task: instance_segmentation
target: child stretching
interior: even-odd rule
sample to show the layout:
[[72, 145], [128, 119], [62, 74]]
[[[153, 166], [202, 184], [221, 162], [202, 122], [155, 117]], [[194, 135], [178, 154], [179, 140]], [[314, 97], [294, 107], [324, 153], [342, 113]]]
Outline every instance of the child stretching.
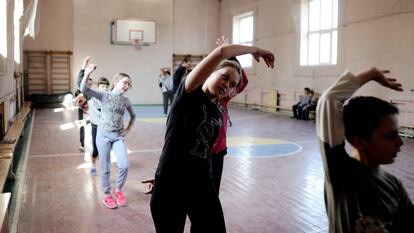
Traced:
[[[241, 79], [236, 88], [235, 88], [226, 96], [220, 99], [219, 103], [220, 105], [220, 110], [222, 117], [223, 123], [219, 131], [219, 134], [212, 148], [212, 165], [212, 174], [214, 183], [217, 193], [219, 193], [220, 187], [223, 168], [224, 158], [227, 153], [227, 144], [226, 142], [228, 121], [230, 122], [229, 118], [228, 109], [228, 104], [231, 99], [244, 90], [248, 83], [247, 75], [242, 68], [241, 71]], [[143, 192], [146, 194], [152, 194], [153, 190], [154, 179], [150, 179], [146, 180], [143, 180], [142, 183], [148, 183], [148, 188]], [[228, 39], [223, 36], [218, 38], [216, 44], [220, 46], [223, 45], [230, 45]], [[236, 57], [232, 57], [228, 59], [235, 61], [239, 63]]]
[[271, 52], [255, 47], [239, 45], [224, 45], [216, 48], [204, 59], [199, 63], [179, 86], [167, 123], [165, 142], [156, 172], [153, 194], [151, 200], [151, 211], [157, 233], [168, 232], [183, 232], [187, 214], [190, 220], [192, 232], [213, 232], [217, 233], [226, 232], [222, 209], [212, 177], [211, 170], [211, 149], [219, 133], [219, 129], [223, 123], [221, 113], [218, 106], [220, 99], [228, 95], [239, 84], [241, 77], [240, 67], [236, 62], [225, 60], [225, 58], [251, 53], [258, 62], [261, 56], [267, 65], [273, 68], [274, 57]]
[[[232, 90], [228, 95], [220, 99], [220, 106], [223, 123], [220, 129], [218, 137], [212, 148], [212, 174], [214, 183], [217, 193], [219, 193], [222, 175], [223, 168], [224, 158], [227, 153], [227, 142], [226, 144], [228, 120], [230, 124], [228, 109], [228, 104], [232, 98], [239, 94], [244, 90], [248, 83], [247, 75], [242, 68], [241, 71], [241, 79], [237, 87]], [[218, 38], [216, 44], [221, 45], [228, 45], [229, 43], [228, 39], [223, 36], [220, 38]], [[236, 57], [232, 57], [228, 60], [233, 60], [239, 63]]]
[[[317, 106], [317, 134], [325, 170], [325, 200], [329, 223], [329, 232], [333, 233], [392, 232], [414, 232], [414, 227], [412, 223], [414, 219], [414, 207], [407, 194], [402, 184], [396, 177], [381, 169], [380, 165], [393, 163], [403, 143], [398, 133], [399, 126], [398, 119], [398, 109], [390, 103], [371, 96], [361, 96], [350, 99], [353, 93], [370, 81], [375, 81], [380, 84], [391, 89], [402, 91], [401, 85], [396, 80], [385, 77], [386, 71], [380, 71], [374, 67], [356, 75], [349, 72], [344, 73], [321, 97]], [[352, 158], [345, 150], [345, 138], [353, 147]], [[344, 102], [349, 99], [348, 105], [343, 106]]]
[[[97, 128], [99, 123], [101, 110], [101, 103], [98, 99], [85, 95], [88, 104], [91, 127], [93, 149], [92, 154], [92, 158], [91, 175], [96, 176], [96, 161], [99, 153], [97, 148], [96, 143]], [[109, 83], [108, 79], [104, 77], [100, 77], [97, 82], [99, 91], [104, 91], [104, 92], [108, 91]], [[82, 67], [79, 73], [77, 82], [79, 87], [84, 76], [85, 70], [89, 62], [90, 58], [88, 55], [84, 60]], [[89, 88], [93, 85], [88, 85]]]
[[[113, 79], [113, 90], [109, 92], [96, 91], [87, 87], [86, 82], [92, 72], [96, 69], [96, 65], [91, 64], [86, 67], [85, 73], [80, 86], [80, 90], [87, 95], [94, 97], [100, 100], [102, 104], [100, 122], [96, 138], [96, 142], [100, 157], [101, 165], [101, 176], [102, 188], [105, 195], [103, 202], [105, 206], [112, 209], [118, 206], [126, 206], [126, 199], [121, 191], [127, 177], [128, 169], [127, 149], [124, 142], [124, 138], [131, 128], [135, 119], [135, 114], [128, 98], [122, 95], [131, 88], [131, 79], [127, 74], [121, 73], [116, 74]], [[110, 181], [110, 171], [111, 167], [110, 154], [112, 148], [117, 156], [118, 174], [114, 194], [116, 199], [116, 203], [111, 194]], [[126, 109], [130, 115], [130, 120], [126, 129], [124, 129], [123, 118]]]

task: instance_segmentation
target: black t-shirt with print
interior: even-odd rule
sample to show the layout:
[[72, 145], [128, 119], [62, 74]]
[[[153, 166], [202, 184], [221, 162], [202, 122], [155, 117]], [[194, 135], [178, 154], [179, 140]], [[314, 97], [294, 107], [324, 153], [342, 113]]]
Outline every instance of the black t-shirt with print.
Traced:
[[211, 173], [211, 149], [218, 135], [222, 122], [222, 117], [217, 105], [211, 102], [200, 87], [189, 93], [185, 93], [184, 82], [182, 82], [177, 91], [167, 122], [167, 126], [165, 138], [165, 142], [156, 173], [156, 177], [166, 177], [170, 178], [196, 176], [199, 174], [206, 175]]
[[368, 167], [348, 155], [343, 144], [332, 149], [328, 149], [330, 145], [326, 145], [326, 151], [330, 154], [327, 161], [331, 169], [335, 173], [330, 175], [333, 188], [334, 196], [336, 196], [336, 208], [340, 208], [335, 219], [342, 228], [340, 232], [368, 232], [397, 233], [412, 232], [411, 222], [414, 221], [414, 207], [409, 198], [407, 193], [402, 184], [395, 176], [378, 167]]

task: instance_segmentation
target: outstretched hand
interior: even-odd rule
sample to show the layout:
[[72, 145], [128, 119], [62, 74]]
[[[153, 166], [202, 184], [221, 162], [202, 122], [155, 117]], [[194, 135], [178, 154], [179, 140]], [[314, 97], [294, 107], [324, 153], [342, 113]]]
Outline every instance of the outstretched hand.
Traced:
[[275, 59], [273, 53], [267, 50], [261, 49], [259, 48], [256, 52], [252, 53], [252, 55], [258, 63], [259, 61], [260, 63], [260, 57], [262, 57], [266, 64], [269, 68], [274, 68], [274, 61]]
[[146, 184], [148, 184], [147, 190], [144, 191], [144, 194], [152, 194], [153, 192], [154, 187], [155, 179], [149, 179], [141, 181], [141, 183]]
[[381, 70], [375, 67], [361, 73], [360, 76], [368, 81], [370, 80], [374, 80], [375, 81], [381, 85], [397, 91], [403, 91], [402, 84], [397, 81], [397, 79], [393, 78], [386, 77], [385, 75], [390, 73], [390, 71], [388, 70]]
[[85, 70], [89, 62], [90, 58], [89, 56], [86, 56], [84, 59], [82, 67], [83, 70]]
[[223, 36], [222, 36], [218, 38], [217, 37], [216, 43], [218, 46], [227, 45], [231, 44], [230, 43], [227, 37]]
[[91, 64], [87, 65], [87, 66], [85, 70], [85, 77], [86, 75], [86, 74], [90, 74], [91, 73], [95, 70], [97, 66], [94, 64]]
[[381, 70], [383, 71], [378, 71], [381, 73], [375, 81], [376, 81], [383, 86], [384, 86], [397, 91], [403, 91], [402, 84], [397, 81], [397, 79], [393, 78], [389, 78], [384, 76], [384, 74], [386, 74], [390, 72], [387, 70]]

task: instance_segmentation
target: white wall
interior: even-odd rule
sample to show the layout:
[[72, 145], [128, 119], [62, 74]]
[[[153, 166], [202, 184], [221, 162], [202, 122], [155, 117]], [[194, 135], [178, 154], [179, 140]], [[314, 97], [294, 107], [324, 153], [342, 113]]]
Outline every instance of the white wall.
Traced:
[[304, 68], [299, 66], [299, 37], [294, 16], [298, 16], [296, 10], [300, 0], [222, 0], [221, 5], [221, 15], [220, 30], [222, 34], [231, 35], [231, 15], [242, 9], [251, 8], [256, 8], [258, 16], [255, 45], [274, 51], [276, 58], [276, 70], [267, 70], [262, 64], [257, 67], [257, 75], [251, 75], [248, 88], [268, 89], [269, 87], [288, 90], [301, 90], [306, 86], [313, 88], [318, 92], [322, 92], [343, 72], [345, 68], [355, 72], [370, 66], [377, 66], [391, 70], [393, 75], [401, 80], [407, 91], [400, 93], [386, 90], [377, 85], [371, 84], [362, 89], [361, 93], [368, 93], [387, 98], [411, 98], [411, 93], [407, 90], [414, 88], [414, 5], [410, 2], [406, 5], [396, 4], [396, 1], [382, 0], [350, 0], [340, 1], [340, 26], [339, 30], [340, 38], [338, 65], [331, 67]]
[[219, 33], [219, 20], [220, 4], [218, 0], [174, 0], [174, 54], [207, 54], [216, 46], [215, 42]]
[[[96, 79], [101, 76], [107, 77], [111, 82], [113, 75], [119, 72], [123, 72], [129, 74], [133, 81], [133, 87], [126, 95], [130, 98], [132, 103], [156, 103], [161, 102], [161, 99], [156, 80], [160, 67], [171, 65], [172, 43], [172, 8], [171, 1], [165, 0], [148, 1], [144, 0], [133, 0], [117, 1], [117, 5], [111, 0], [91, 0], [87, 1], [79, 0], [74, 0], [74, 53], [73, 57], [74, 65], [74, 75], [77, 75], [83, 60], [84, 56], [91, 56], [91, 62], [96, 63], [98, 67], [93, 76]], [[157, 21], [157, 28], [156, 37], [157, 44], [142, 48], [141, 50], [135, 50], [133, 46], [113, 45], [110, 44], [110, 22], [116, 18], [124, 17], [148, 19]]]
[[15, 67], [14, 60], [14, 34], [13, 27], [14, 29], [13, 20], [14, 1], [8, 1], [7, 6], [7, 58], [6, 73], [4, 74], [0, 74], [0, 102], [2, 101], [2, 97], [4, 97], [9, 94], [15, 90], [15, 81], [13, 75]]
[[[71, 51], [73, 48], [73, 4], [72, 0], [39, 0], [38, 5], [39, 9], [37, 17], [39, 24], [39, 30], [34, 40], [28, 36], [24, 38], [24, 50], [50, 50]], [[29, 2], [26, 0], [26, 4]]]
[[[73, 73], [75, 78], [84, 57], [90, 55], [98, 67], [94, 77], [104, 76], [110, 78], [117, 72], [124, 72], [133, 76], [133, 89], [127, 94], [134, 104], [148, 104], [161, 103], [161, 94], [156, 83], [158, 68], [171, 65], [172, 54], [206, 54], [215, 47], [215, 39], [221, 34], [231, 37], [232, 15], [247, 9], [253, 9], [257, 14], [257, 23], [255, 44], [273, 51], [276, 55], [276, 70], [267, 69], [263, 64], [258, 64], [253, 72], [249, 76], [251, 81], [248, 88], [268, 89], [270, 87], [292, 90], [301, 90], [304, 86], [308, 86], [320, 92], [327, 88], [345, 68], [355, 71], [374, 65], [390, 69], [403, 83], [408, 90], [414, 87], [413, 71], [414, 41], [414, 4], [410, 3], [406, 6], [387, 0], [350, 0], [340, 1], [340, 33], [338, 65], [331, 67], [304, 68], [299, 66], [299, 36], [297, 28], [299, 14], [294, 10], [299, 4], [300, 0], [130, 0], [119, 0], [115, 2], [110, 0], [41, 0], [40, 31], [36, 40], [25, 39], [24, 49], [53, 50], [73, 50]], [[118, 17], [128, 17], [152, 19], [157, 21], [157, 44], [146, 47], [139, 51], [134, 50], [132, 46], [109, 45], [109, 22]], [[365, 89], [386, 97], [411, 98], [411, 92], [398, 93], [385, 91], [377, 86], [371, 85]], [[0, 78], [0, 91], [8, 90], [12, 84], [11, 80]], [[13, 50], [11, 42], [9, 52]], [[8, 40], [12, 40], [11, 33]]]
[[[219, 0], [89, 0], [42, 0], [40, 6], [40, 28], [39, 33], [35, 40], [26, 38], [24, 48], [30, 50], [73, 50], [73, 70], [74, 87], [76, 87], [76, 77], [85, 56], [91, 56], [91, 61], [99, 65], [92, 78], [96, 79], [101, 76], [105, 76], [111, 80], [114, 74], [121, 72], [129, 74], [133, 80], [133, 88], [126, 94], [134, 104], [162, 104], [162, 95], [156, 82], [159, 72], [159, 67], [172, 66], [172, 54], [206, 54], [215, 47], [215, 41], [219, 34], [219, 9], [220, 5]], [[110, 45], [110, 22], [116, 18], [126, 17], [157, 20], [156, 44], [145, 47], [138, 51], [132, 46]]]
[[[112, 0], [74, 0], [74, 44], [73, 48], [74, 74], [77, 73], [84, 57], [90, 55], [92, 59], [98, 66], [94, 77], [104, 76], [110, 79], [116, 72], [123, 72], [129, 74], [133, 80], [133, 88], [126, 94], [134, 104], [158, 104], [162, 102], [162, 96], [156, 81], [158, 76], [160, 67], [171, 66], [173, 53], [180, 54], [202, 54], [212, 49], [218, 33], [218, 14], [216, 9], [219, 5], [218, 1], [204, 0], [151, 0], [131, 0], [117, 1], [116, 5]], [[157, 20], [156, 44], [136, 50], [131, 46], [110, 45], [109, 40], [109, 29], [110, 21], [119, 17], [127, 17]], [[207, 19], [206, 14], [213, 15], [213, 19]]]

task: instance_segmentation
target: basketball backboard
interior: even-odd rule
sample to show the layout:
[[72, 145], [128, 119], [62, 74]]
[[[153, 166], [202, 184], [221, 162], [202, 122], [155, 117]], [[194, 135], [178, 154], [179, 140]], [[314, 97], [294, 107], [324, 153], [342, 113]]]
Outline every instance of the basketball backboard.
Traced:
[[129, 18], [118, 18], [111, 22], [111, 44], [130, 45], [135, 45], [138, 41], [142, 45], [148, 45], [156, 43], [156, 21], [152, 20], [141, 19]]

